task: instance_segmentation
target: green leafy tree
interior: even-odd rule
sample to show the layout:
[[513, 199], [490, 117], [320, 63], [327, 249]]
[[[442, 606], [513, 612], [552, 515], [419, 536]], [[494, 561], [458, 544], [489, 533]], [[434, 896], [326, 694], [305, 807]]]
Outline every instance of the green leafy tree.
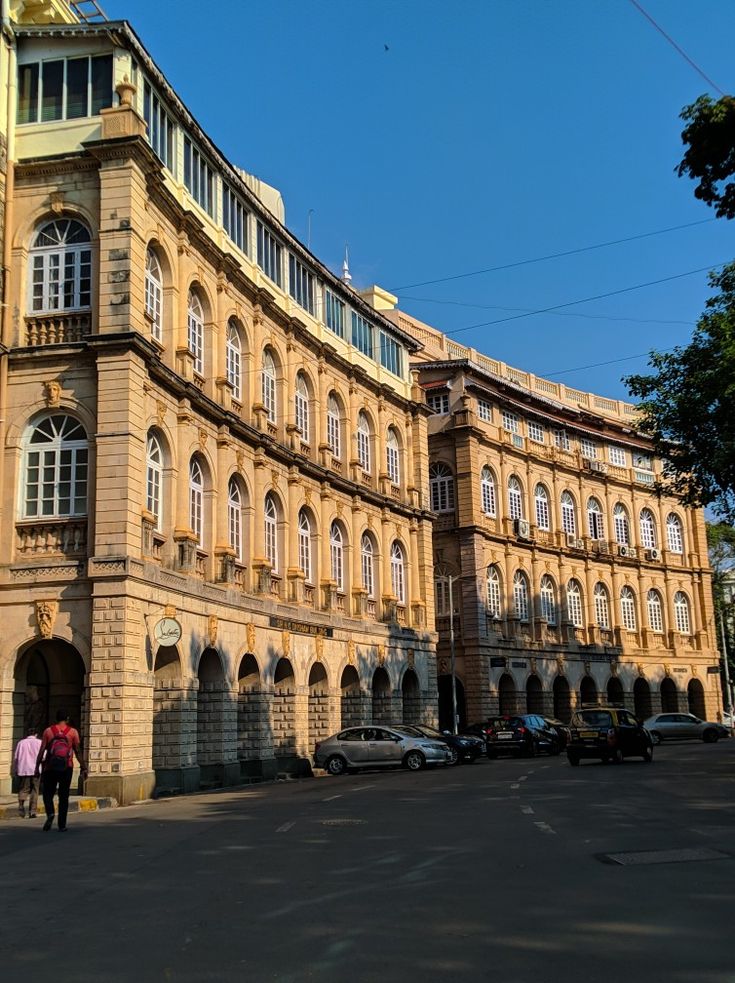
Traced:
[[679, 176], [686, 175], [699, 182], [694, 191], [695, 196], [710, 206], [714, 206], [718, 217], [735, 218], [735, 180], [727, 180], [735, 176], [735, 98], [726, 95], [715, 101], [705, 94], [682, 111], [681, 117], [687, 124], [682, 133], [682, 140], [687, 149], [677, 169]]
[[625, 380], [632, 394], [640, 400], [641, 416], [636, 428], [652, 438], [656, 453], [665, 460], [664, 478], [661, 490], [679, 495], [687, 505], [709, 506], [723, 519], [735, 522], [735, 262], [710, 275], [710, 285], [719, 292], [707, 301], [705, 313], [700, 317], [689, 345], [675, 348], [671, 353], [650, 353], [649, 364], [655, 371], [648, 375], [631, 375]]
[[[707, 537], [709, 558], [713, 576], [712, 587], [716, 613], [718, 646], [720, 648], [720, 623], [725, 626], [731, 680], [735, 679], [735, 604], [731, 598], [731, 591], [735, 589], [733, 581], [735, 574], [735, 528], [727, 522], [707, 523]], [[729, 583], [730, 591], [726, 589]]]

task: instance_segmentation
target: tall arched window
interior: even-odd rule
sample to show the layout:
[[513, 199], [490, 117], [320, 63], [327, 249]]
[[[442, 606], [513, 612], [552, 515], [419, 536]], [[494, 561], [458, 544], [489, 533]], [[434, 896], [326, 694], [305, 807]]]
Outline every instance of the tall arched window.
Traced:
[[305, 377], [302, 373], [298, 373], [296, 379], [296, 385], [294, 398], [295, 404], [295, 423], [301, 433], [301, 440], [305, 443], [309, 443], [310, 438], [309, 391]]
[[648, 623], [650, 629], [654, 632], [659, 633], [663, 633], [663, 613], [661, 597], [659, 593], [652, 589], [648, 591], [647, 598]]
[[236, 562], [242, 563], [244, 554], [243, 547], [243, 508], [242, 493], [237, 479], [233, 476], [228, 481], [228, 523], [229, 545], [234, 550]]
[[508, 505], [509, 517], [514, 520], [523, 518], [524, 509], [523, 508], [523, 496], [521, 484], [515, 476], [511, 475], [508, 480]]
[[600, 540], [604, 539], [604, 516], [599, 502], [596, 498], [592, 497], [588, 500], [587, 507], [588, 528], [590, 538], [594, 540]]
[[344, 592], [345, 585], [344, 576], [344, 544], [342, 530], [337, 522], [332, 522], [330, 529], [330, 550], [331, 578], [335, 583], [337, 591]]
[[31, 272], [30, 281], [30, 309], [32, 313], [81, 310], [91, 308], [91, 239], [89, 231], [84, 225], [73, 219], [57, 219], [44, 224], [37, 233], [30, 251]]
[[613, 513], [615, 540], [619, 545], [630, 546], [630, 526], [628, 513], [625, 507], [621, 503], [617, 503], [614, 507]]
[[604, 630], [610, 630], [610, 614], [609, 597], [607, 589], [603, 583], [599, 582], [595, 585], [594, 592], [595, 614], [598, 627]]
[[240, 332], [236, 321], [232, 317], [227, 323], [226, 346], [226, 378], [232, 389], [232, 397], [238, 401], [242, 400], [242, 350]]
[[554, 626], [557, 622], [557, 608], [555, 587], [552, 579], [549, 575], [545, 575], [541, 578], [540, 585], [540, 610], [541, 616], [549, 625]]
[[24, 472], [23, 513], [24, 517], [56, 518], [85, 515], [87, 510], [88, 446], [87, 434], [83, 426], [72, 417], [62, 414], [54, 414], [45, 417], [35, 424], [27, 437]]
[[194, 356], [194, 370], [201, 375], [204, 375], [204, 315], [201, 301], [194, 291], [190, 290], [188, 295], [187, 308], [188, 347]]
[[304, 574], [305, 582], [310, 585], [313, 584], [312, 560], [312, 532], [310, 520], [305, 510], [301, 508], [298, 518], [298, 544], [299, 566]]
[[391, 427], [388, 431], [386, 445], [386, 456], [387, 472], [392, 485], [396, 486], [400, 486], [400, 464], [399, 441], [395, 430]]
[[501, 587], [500, 577], [497, 569], [493, 564], [487, 568], [487, 606], [488, 614], [496, 620], [500, 620], [502, 616]]
[[367, 598], [372, 601], [375, 596], [374, 557], [374, 553], [372, 541], [369, 535], [366, 532], [361, 538], [361, 564], [362, 584], [367, 593]]
[[399, 604], [404, 605], [406, 601], [405, 568], [405, 559], [402, 545], [398, 541], [394, 541], [391, 547], [391, 580], [392, 592]]
[[435, 613], [438, 618], [450, 615], [449, 594], [449, 580], [447, 576], [437, 576], [434, 581], [435, 599]]
[[327, 405], [327, 441], [332, 457], [338, 460], [341, 458], [341, 433], [340, 406], [334, 394], [330, 392]]
[[637, 628], [637, 623], [635, 605], [635, 595], [630, 587], [625, 586], [621, 589], [620, 596], [621, 619], [624, 629], [634, 632]]
[[640, 528], [641, 544], [644, 549], [654, 549], [657, 545], [657, 540], [655, 519], [651, 509], [644, 508], [640, 514]]
[[577, 580], [571, 579], [567, 585], [567, 606], [569, 621], [577, 628], [584, 628], [584, 623], [581, 586]]
[[371, 473], [371, 431], [369, 419], [365, 413], [361, 411], [358, 415], [357, 438], [357, 454], [359, 463], [363, 472], [367, 474]]
[[576, 536], [577, 525], [576, 524], [576, 509], [574, 500], [571, 494], [567, 490], [561, 494], [561, 506], [562, 528], [565, 533]]
[[279, 570], [278, 525], [278, 509], [274, 498], [272, 494], [268, 493], [265, 498], [264, 505], [264, 536], [265, 554], [266, 560], [270, 563], [272, 573], [278, 574]]
[[529, 595], [528, 580], [525, 574], [520, 570], [514, 575], [513, 588], [514, 606], [515, 616], [522, 622], [529, 622]]
[[276, 368], [274, 359], [270, 350], [264, 349], [262, 359], [261, 382], [262, 403], [265, 409], [267, 418], [272, 424], [276, 424], [277, 420], [276, 375]]
[[684, 551], [683, 544], [683, 529], [681, 519], [674, 513], [670, 513], [667, 518], [666, 522], [667, 534], [667, 545], [669, 552], [682, 555]]
[[548, 493], [544, 485], [539, 483], [535, 489], [535, 503], [536, 525], [539, 530], [546, 531], [550, 531], [550, 514]]
[[204, 503], [204, 479], [202, 469], [195, 457], [190, 460], [189, 475], [189, 523], [199, 546], [204, 547], [204, 525], [203, 521]]
[[481, 505], [483, 513], [488, 516], [496, 518], [496, 497], [495, 482], [493, 474], [491, 470], [488, 466], [483, 466], [481, 473]]
[[430, 465], [429, 472], [429, 477], [431, 508], [435, 513], [453, 511], [455, 507], [454, 478], [451, 469], [444, 463], [438, 462]]
[[145, 302], [146, 314], [150, 320], [152, 337], [158, 341], [162, 341], [162, 322], [163, 278], [160, 263], [154, 249], [149, 246], [146, 252], [145, 281]]
[[149, 432], [147, 437], [146, 458], [146, 509], [155, 519], [155, 528], [160, 531], [162, 516], [162, 506], [161, 501], [163, 466], [163, 456], [160, 442], [155, 433]]
[[679, 591], [674, 594], [674, 610], [676, 629], [680, 634], [691, 635], [691, 622], [689, 600], [683, 592]]

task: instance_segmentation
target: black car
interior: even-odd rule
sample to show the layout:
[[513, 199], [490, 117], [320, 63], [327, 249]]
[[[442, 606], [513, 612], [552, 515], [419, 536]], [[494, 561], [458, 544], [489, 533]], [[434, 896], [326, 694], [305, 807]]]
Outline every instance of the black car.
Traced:
[[447, 732], [442, 732], [430, 726], [418, 724], [419, 725], [401, 725], [401, 729], [409, 732], [416, 736], [420, 736], [445, 743], [449, 748], [452, 757], [448, 764], [454, 765], [466, 762], [472, 763], [485, 752], [485, 743], [483, 739], [469, 734], [463, 734], [453, 735]]
[[557, 733], [546, 722], [542, 716], [533, 714], [524, 715], [506, 715], [490, 717], [485, 722], [472, 725], [465, 729], [470, 733], [483, 737], [486, 743], [488, 758], [494, 758], [501, 754], [509, 754], [534, 756], [542, 751], [551, 754], [559, 754], [563, 745]]
[[553, 718], [544, 717], [545, 722], [550, 729], [556, 733], [559, 744], [559, 750], [565, 749], [568, 743], [570, 735], [569, 727], [570, 726], [557, 719]]
[[629, 711], [616, 707], [601, 707], [592, 709], [583, 709], [574, 713], [570, 725], [570, 739], [566, 749], [569, 763], [576, 767], [582, 758], [590, 758], [618, 764], [626, 757], [642, 757], [645, 762], [653, 761], [653, 742], [650, 734], [645, 728]]

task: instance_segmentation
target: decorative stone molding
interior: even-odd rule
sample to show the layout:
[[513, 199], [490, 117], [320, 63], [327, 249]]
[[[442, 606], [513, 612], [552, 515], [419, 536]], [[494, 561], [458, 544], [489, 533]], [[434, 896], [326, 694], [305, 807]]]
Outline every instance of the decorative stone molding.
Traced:
[[50, 639], [53, 634], [53, 630], [58, 610], [58, 601], [54, 600], [39, 600], [35, 602], [35, 612], [39, 635], [44, 639]]
[[47, 407], [52, 408], [56, 408], [60, 406], [62, 391], [62, 387], [58, 380], [48, 380], [43, 383], [44, 396]]
[[347, 655], [348, 663], [353, 666], [356, 664], [356, 646], [354, 640], [350, 638], [347, 643]]
[[156, 416], [158, 427], [162, 429], [164, 425], [165, 417], [167, 408], [165, 403], [161, 400], [156, 400]]
[[644, 663], [640, 662], [636, 665], [637, 671], [639, 677], [645, 678], [645, 667]]
[[315, 646], [315, 651], [316, 659], [320, 661], [323, 659], [324, 653], [324, 634], [318, 634], [314, 636]]
[[407, 662], [408, 668], [413, 669], [415, 668], [415, 652], [413, 648], [409, 648], [407, 651]]
[[282, 651], [284, 657], [289, 657], [291, 650], [291, 634], [288, 630], [284, 630], [281, 635], [281, 639]]
[[246, 646], [249, 654], [255, 654], [256, 638], [256, 629], [254, 623], [250, 622], [246, 624]]
[[216, 645], [218, 633], [218, 616], [213, 614], [208, 617], [207, 635], [210, 647], [214, 647]]
[[384, 666], [386, 661], [386, 648], [384, 644], [379, 644], [377, 647], [377, 660], [379, 666]]

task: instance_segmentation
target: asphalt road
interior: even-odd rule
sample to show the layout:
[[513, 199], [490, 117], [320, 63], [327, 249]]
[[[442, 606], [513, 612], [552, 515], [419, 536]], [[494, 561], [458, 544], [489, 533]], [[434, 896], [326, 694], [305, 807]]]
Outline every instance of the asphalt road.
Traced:
[[[358, 983], [489, 981], [496, 983], [659, 983], [734, 983], [735, 852], [735, 740], [709, 746], [693, 743], [658, 747], [653, 765], [631, 760], [619, 767], [589, 763], [572, 770], [563, 758], [501, 760], [420, 773], [382, 772], [252, 787], [70, 817], [68, 833], [46, 832], [30, 821], [6, 822], [0, 830], [3, 912], [0, 922], [0, 978], [6, 983], [128, 983], [212, 981]], [[604, 862], [604, 854], [638, 853], [632, 866]]]

